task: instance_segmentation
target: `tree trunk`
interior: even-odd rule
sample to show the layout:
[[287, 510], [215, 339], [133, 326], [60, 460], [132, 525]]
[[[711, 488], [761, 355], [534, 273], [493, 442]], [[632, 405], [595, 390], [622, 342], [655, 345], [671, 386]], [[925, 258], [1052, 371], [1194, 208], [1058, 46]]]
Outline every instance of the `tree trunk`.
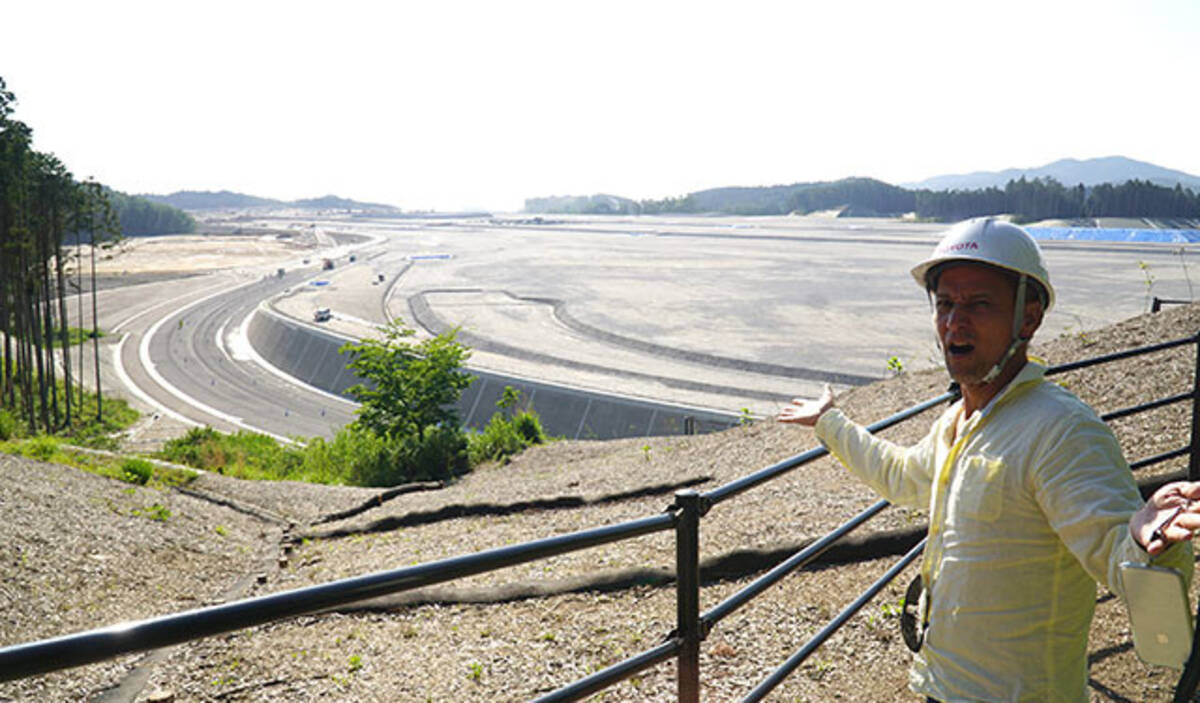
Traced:
[[61, 230], [55, 241], [55, 273], [58, 304], [59, 334], [62, 363], [64, 375], [64, 399], [65, 425], [69, 428], [72, 424], [73, 397], [70, 355], [69, 322], [66, 301], [66, 288], [64, 282], [64, 250], [62, 245], [63, 234]]

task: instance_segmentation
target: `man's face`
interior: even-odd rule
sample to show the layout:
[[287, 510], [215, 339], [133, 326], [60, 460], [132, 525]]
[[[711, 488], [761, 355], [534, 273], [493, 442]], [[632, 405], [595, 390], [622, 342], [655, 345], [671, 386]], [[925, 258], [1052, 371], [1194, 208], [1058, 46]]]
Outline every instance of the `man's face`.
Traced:
[[968, 263], [949, 266], [939, 277], [935, 294], [935, 325], [949, 375], [963, 386], [977, 385], [1004, 354], [1011, 340], [1015, 298], [1014, 284], [1009, 276], [991, 267]]

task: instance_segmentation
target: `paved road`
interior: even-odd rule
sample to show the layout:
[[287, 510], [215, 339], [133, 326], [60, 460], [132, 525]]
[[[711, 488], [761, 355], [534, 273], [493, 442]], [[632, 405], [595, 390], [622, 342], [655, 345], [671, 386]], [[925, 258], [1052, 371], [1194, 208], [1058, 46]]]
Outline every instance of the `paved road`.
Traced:
[[283, 379], [256, 363], [246, 348], [239, 348], [238, 328], [259, 303], [291, 286], [302, 284], [307, 272], [293, 272], [281, 279], [269, 278], [215, 296], [178, 313], [161, 318], [159, 333], [147, 338], [148, 356], [164, 379], [188, 398], [193, 408], [208, 407], [211, 411], [200, 410], [211, 425], [214, 418], [244, 429], [265, 430], [279, 436], [329, 436], [332, 427], [339, 427], [352, 419], [353, 406]]
[[101, 327], [113, 332], [104, 355], [104, 383], [158, 421], [172, 425], [171, 434], [183, 426], [210, 425], [224, 431], [253, 430], [285, 437], [328, 436], [352, 419], [353, 405], [285, 379], [253, 360], [238, 338], [237, 329], [260, 302], [315, 274], [315, 266], [288, 274], [285, 278], [265, 277], [261, 272], [237, 275], [226, 272], [176, 281], [100, 291]]

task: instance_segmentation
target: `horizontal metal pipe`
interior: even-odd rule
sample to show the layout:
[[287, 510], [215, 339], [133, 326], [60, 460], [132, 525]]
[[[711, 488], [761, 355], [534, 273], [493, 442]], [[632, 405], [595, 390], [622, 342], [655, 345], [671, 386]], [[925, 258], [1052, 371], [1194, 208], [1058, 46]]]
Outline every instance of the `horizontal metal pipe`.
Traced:
[[547, 557], [670, 529], [677, 519], [677, 512], [667, 512], [646, 518], [404, 568], [376, 573], [136, 622], [116, 625], [75, 634], [0, 649], [0, 682], [100, 661], [124, 654], [162, 647], [363, 600], [443, 582]]
[[788, 471], [824, 456], [829, 452], [823, 447], [815, 447], [746, 476], [727, 483], [703, 494], [703, 498], [714, 505], [767, 481], [771, 480]]
[[1172, 459], [1189, 455], [1191, 449], [1189, 445], [1184, 447], [1166, 452], [1137, 461], [1130, 465], [1131, 470], [1136, 470]]
[[576, 681], [547, 695], [535, 699], [533, 703], [555, 703], [580, 700], [587, 696], [610, 686], [641, 671], [673, 658], [678, 654], [683, 645], [682, 638], [673, 637], [656, 647], [624, 660], [614, 665]]
[[880, 500], [769, 571], [701, 616], [702, 627], [711, 627], [749, 602], [792, 572], [806, 565], [826, 551], [838, 540], [864, 523], [891, 504], [885, 500]]
[[743, 699], [741, 703], [750, 703], [762, 700], [768, 693], [776, 687], [809, 656], [889, 583], [905, 568], [920, 555], [925, 545], [926, 539], [915, 546], [898, 562], [848, 606], [824, 628], [774, 672], [764, 680]]
[[1083, 360], [1056, 365], [1047, 369], [1046, 375], [1050, 376], [1092, 366], [1116, 361], [1194, 343], [1200, 342], [1200, 335], [1164, 342]]
[[[826, 455], [828, 451], [823, 447], [815, 447], [746, 476], [727, 483], [702, 495], [705, 500], [714, 505], [763, 483], [771, 480], [786, 472]], [[948, 392], [908, 408], [867, 427], [870, 432], [878, 432], [958, 396], [955, 392]]]
[[1112, 411], [1101, 416], [1101, 419], [1106, 422], [1147, 411], [1168, 405], [1192, 399], [1194, 393], [1188, 392], [1160, 399], [1139, 405]]
[[956, 389], [944, 393], [877, 422], [867, 426], [868, 431], [873, 433], [881, 431], [944, 403], [958, 399], [960, 395]]

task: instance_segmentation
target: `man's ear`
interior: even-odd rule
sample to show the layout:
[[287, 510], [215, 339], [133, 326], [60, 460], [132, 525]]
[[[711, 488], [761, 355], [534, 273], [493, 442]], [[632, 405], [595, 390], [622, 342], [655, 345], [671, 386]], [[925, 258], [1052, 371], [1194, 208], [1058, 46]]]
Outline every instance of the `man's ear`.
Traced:
[[1020, 334], [1023, 339], [1030, 339], [1040, 326], [1042, 322], [1044, 314], [1044, 308], [1040, 301], [1035, 300], [1026, 302], [1022, 326]]

